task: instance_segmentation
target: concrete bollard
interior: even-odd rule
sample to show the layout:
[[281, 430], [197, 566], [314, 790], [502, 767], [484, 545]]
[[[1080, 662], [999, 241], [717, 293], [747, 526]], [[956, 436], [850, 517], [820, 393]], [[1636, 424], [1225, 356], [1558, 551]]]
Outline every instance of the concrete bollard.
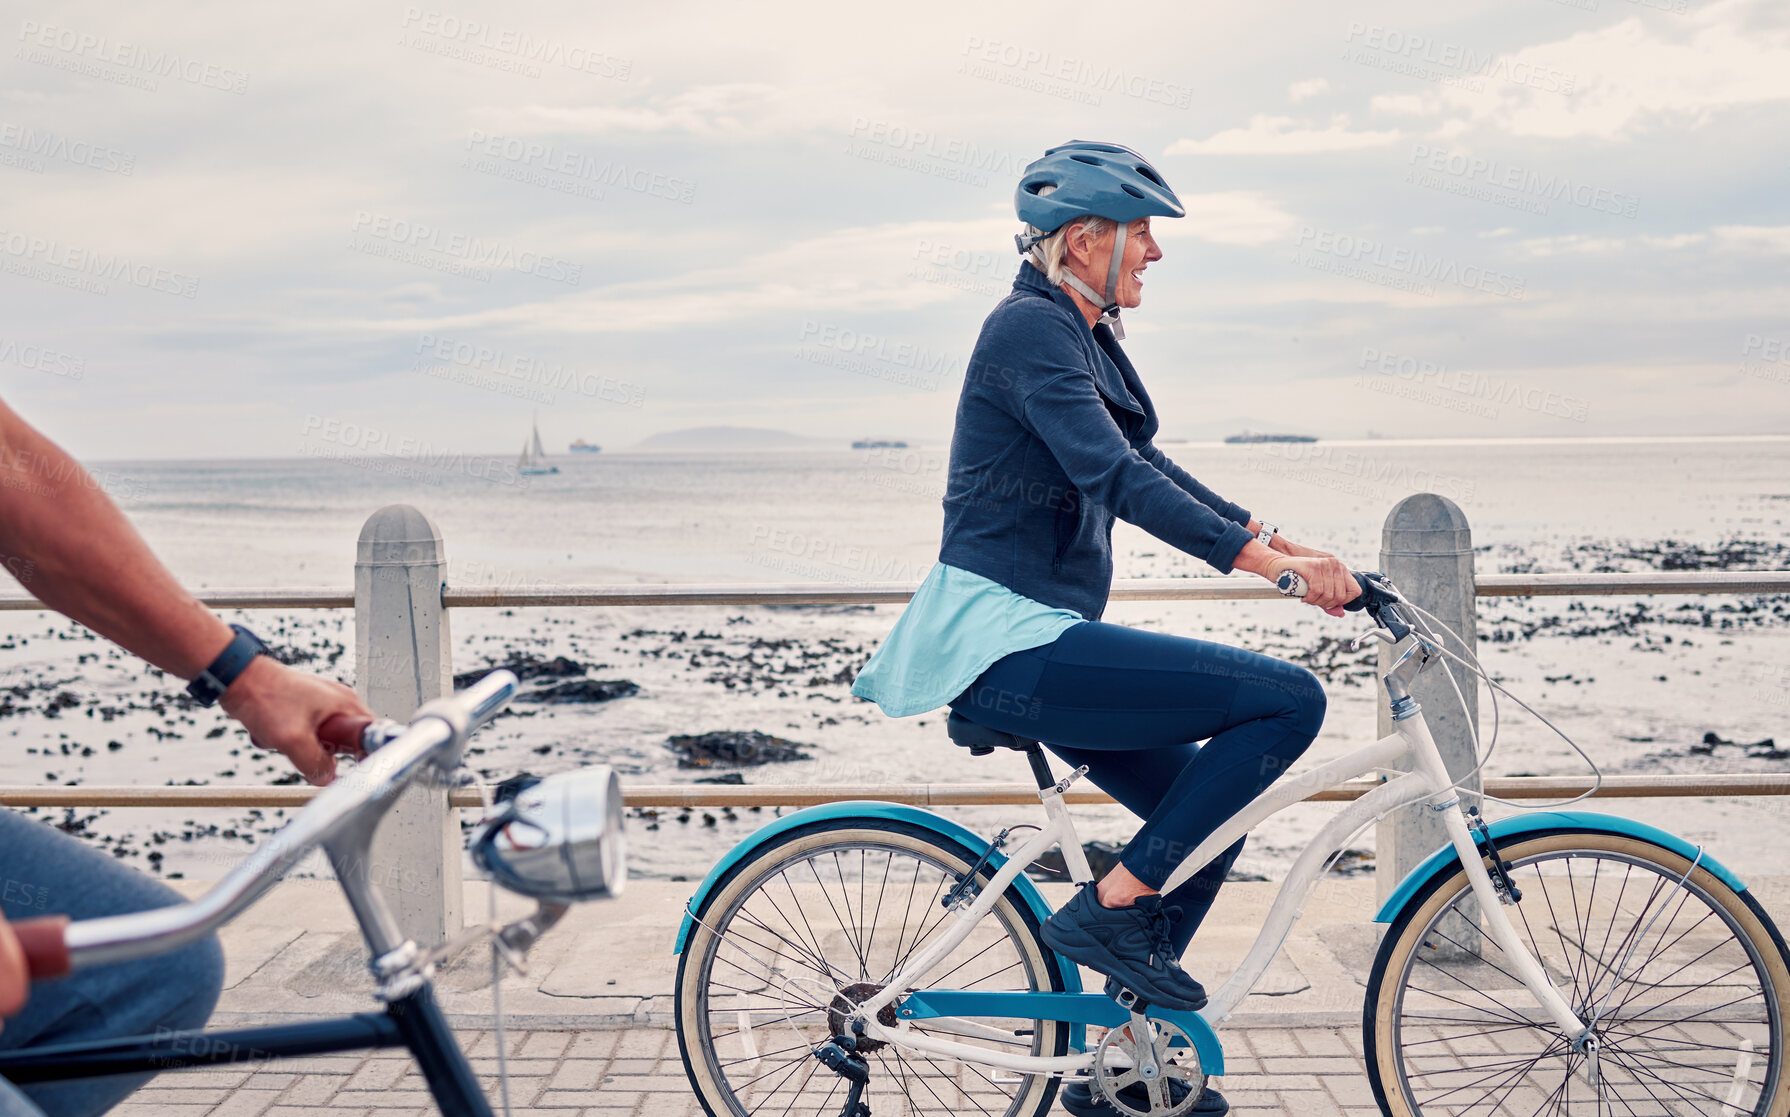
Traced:
[[[1446, 623], [1475, 648], [1476, 590], [1470, 532], [1465, 516], [1454, 502], [1438, 494], [1420, 493], [1406, 498], [1393, 507], [1383, 526], [1381, 568], [1405, 596]], [[1464, 667], [1445, 659], [1429, 665], [1411, 688], [1451, 775], [1459, 779], [1476, 764], [1468, 726], [1478, 727], [1476, 678]], [[1400, 809], [1377, 823], [1375, 876], [1379, 901], [1387, 899], [1400, 881], [1428, 855], [1449, 840], [1441, 819], [1424, 803]], [[1378, 736], [1383, 737], [1393, 732], [1384, 685], [1378, 684]], [[1391, 648], [1379, 644], [1379, 672], [1383, 674], [1392, 664]], [[1464, 710], [1442, 669], [1451, 670], [1466, 702]], [[1467, 783], [1476, 790], [1484, 786], [1479, 775]]]
[[[389, 505], [373, 513], [360, 532], [355, 570], [356, 689], [373, 713], [404, 721], [424, 702], [452, 692], [451, 649], [447, 614], [442, 602], [446, 555], [440, 533], [423, 513], [409, 505]], [[386, 897], [403, 932], [426, 948], [440, 943], [463, 927], [461, 837], [456, 810], [449, 808], [446, 789], [411, 786], [382, 821], [371, 852], [370, 875]]]

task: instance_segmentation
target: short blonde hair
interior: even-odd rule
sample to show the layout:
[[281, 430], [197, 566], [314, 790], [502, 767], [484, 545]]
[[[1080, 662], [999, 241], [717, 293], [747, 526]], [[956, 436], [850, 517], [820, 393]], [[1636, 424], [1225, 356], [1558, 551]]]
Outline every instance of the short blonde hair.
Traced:
[[[1032, 247], [1029, 258], [1053, 285], [1061, 285], [1065, 274], [1066, 241], [1069, 231], [1076, 226], [1084, 226], [1090, 237], [1099, 238], [1114, 224], [1113, 220], [1093, 215], [1073, 217]], [[1042, 235], [1042, 231], [1027, 224], [1024, 232], [1028, 238]]]

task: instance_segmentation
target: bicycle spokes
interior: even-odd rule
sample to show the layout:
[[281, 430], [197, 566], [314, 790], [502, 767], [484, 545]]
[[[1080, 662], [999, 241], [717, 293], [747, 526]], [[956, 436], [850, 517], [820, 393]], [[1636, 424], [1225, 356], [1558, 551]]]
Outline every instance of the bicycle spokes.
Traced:
[[[941, 938], [954, 916], [941, 903], [963, 870], [922, 852], [872, 842], [815, 849], [765, 867], [726, 911], [711, 911], [700, 921], [714, 938], [701, 984], [706, 1056], [730, 1107], [738, 1114], [838, 1116], [853, 1084], [814, 1055], [837, 1035], [847, 1034], [858, 1006], [877, 994], [915, 953]], [[1016, 1112], [1027, 1078], [858, 1036], [855, 1053], [870, 1069], [863, 1096], [875, 1113], [996, 1115]], [[1014, 916], [997, 914], [977, 926], [925, 979], [928, 987], [1018, 991], [1036, 988], [1035, 965], [1013, 933]], [[999, 1038], [987, 1027], [941, 1019], [912, 1022], [914, 1030], [1013, 1054], [1039, 1054], [1035, 1030], [1016, 1022]], [[896, 1025], [899, 1000], [876, 1013], [879, 1024]]]
[[1678, 1117], [1691, 1114], [1739, 1117], [1759, 1109], [1771, 1060], [1759, 1057], [1783, 1042], [1777, 1000], [1754, 942], [1720, 901], [1657, 863], [1611, 850], [1555, 850], [1516, 862], [1511, 874], [1524, 899], [1507, 910], [1520, 936], [1582, 1019], [1594, 1020], [1595, 1060], [1540, 1011], [1496, 942], [1481, 930], [1477, 903], [1465, 888], [1431, 918], [1411, 956], [1395, 1018], [1400, 1061], [1411, 1107], [1425, 1114], [1618, 1114], [1622, 1117]]

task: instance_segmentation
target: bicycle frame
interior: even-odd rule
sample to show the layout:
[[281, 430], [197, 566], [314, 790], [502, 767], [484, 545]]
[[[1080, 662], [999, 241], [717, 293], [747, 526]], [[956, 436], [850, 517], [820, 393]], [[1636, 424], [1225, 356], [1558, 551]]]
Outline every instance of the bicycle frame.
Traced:
[[[1439, 751], [1417, 704], [1408, 697], [1407, 684], [1429, 659], [1421, 640], [1409, 647], [1386, 678], [1394, 709], [1394, 732], [1371, 745], [1274, 785], [1250, 802], [1187, 856], [1165, 882], [1164, 893], [1187, 879], [1262, 821], [1317, 791], [1378, 771], [1386, 781], [1336, 813], [1295, 861], [1242, 965], [1211, 996], [1198, 1015], [1211, 1028], [1221, 1024], [1252, 991], [1301, 915], [1306, 898], [1330, 857], [1361, 827], [1399, 807], [1422, 802], [1441, 815], [1482, 912], [1487, 932], [1502, 949], [1542, 1010], [1577, 1045], [1589, 1030], [1520, 940], [1491, 881]], [[917, 1033], [907, 1023], [916, 1018], [957, 1034], [1011, 1043], [1012, 1034], [961, 1017], [1063, 1019], [1049, 1011], [1061, 1003], [1062, 994], [928, 991], [919, 983], [968, 936], [1022, 870], [1052, 846], [1060, 846], [1072, 880], [1077, 884], [1094, 879], [1062, 793], [1069, 780], [1039, 791], [1047, 819], [1044, 828], [1017, 847], [972, 902], [959, 904], [952, 927], [909, 961], [877, 994], [858, 1005], [856, 1016], [869, 1038], [937, 1056], [1029, 1074], [1061, 1074], [1083, 1070], [1092, 1064], [1093, 1052], [1056, 1056], [1013, 1055]], [[911, 988], [920, 1007], [904, 1004], [893, 1027], [879, 1023], [877, 1013]], [[1083, 1017], [1070, 1023], [1100, 1022]]]
[[0, 1075], [16, 1085], [73, 1080], [121, 1074], [153, 1074], [176, 1069], [248, 1063], [259, 1066], [280, 1059], [398, 1047], [407, 1048], [415, 1058], [443, 1117], [491, 1117], [492, 1111], [435, 998], [427, 983], [388, 1004], [385, 1013], [363, 1013], [323, 1020], [223, 1031], [162, 1029], [155, 1034], [110, 1040], [23, 1048], [0, 1053]]

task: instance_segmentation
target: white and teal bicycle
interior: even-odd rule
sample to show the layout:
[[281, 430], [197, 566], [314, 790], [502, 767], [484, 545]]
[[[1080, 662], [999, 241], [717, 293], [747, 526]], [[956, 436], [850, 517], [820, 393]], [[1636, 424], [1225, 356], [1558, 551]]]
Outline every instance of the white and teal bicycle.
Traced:
[[[1206, 1077], [1225, 1070], [1217, 1028], [1245, 999], [1285, 940], [1311, 887], [1350, 837], [1391, 810], [1419, 803], [1440, 814], [1452, 839], [1406, 878], [1376, 915], [1387, 926], [1367, 984], [1363, 1021], [1367, 1070], [1387, 1117], [1586, 1114], [1590, 1117], [1788, 1117], [1790, 1093], [1783, 1071], [1790, 949], [1745, 884], [1694, 843], [1625, 818], [1571, 810], [1534, 810], [1487, 824], [1447, 773], [1409, 684], [1430, 662], [1451, 657], [1483, 676], [1469, 646], [1451, 652], [1418, 609], [1380, 575], [1357, 574], [1374, 627], [1356, 640], [1381, 639], [1399, 653], [1383, 678], [1396, 731], [1383, 740], [1272, 786], [1200, 845], [1167, 882], [1171, 889], [1269, 816], [1320, 789], [1379, 772], [1386, 780], [1336, 813], [1295, 861], [1245, 961], [1196, 1014], [1150, 1007], [1109, 981], [1107, 993], [1083, 991], [1078, 968], [1044, 945], [1039, 929], [1052, 910], [1022, 870], [1057, 845], [1075, 882], [1093, 879], [1062, 794], [1081, 772], [1056, 780], [1036, 743], [950, 717], [951, 738], [978, 755], [1011, 748], [1029, 759], [1045, 817], [1022, 842], [1007, 830], [991, 842], [928, 810], [880, 802], [842, 802], [792, 813], [763, 828], [722, 858], [696, 890], [677, 938], [676, 1029], [690, 1082], [711, 1116], [830, 1117], [900, 1114], [1044, 1115], [1063, 1075], [1084, 1074], [1120, 1114], [1172, 1117], [1190, 1110]], [[1150, 1100], [1143, 1108], [1119, 1092], [1139, 1082]], [[1288, 574], [1281, 590], [1301, 596], [1304, 587]]]

